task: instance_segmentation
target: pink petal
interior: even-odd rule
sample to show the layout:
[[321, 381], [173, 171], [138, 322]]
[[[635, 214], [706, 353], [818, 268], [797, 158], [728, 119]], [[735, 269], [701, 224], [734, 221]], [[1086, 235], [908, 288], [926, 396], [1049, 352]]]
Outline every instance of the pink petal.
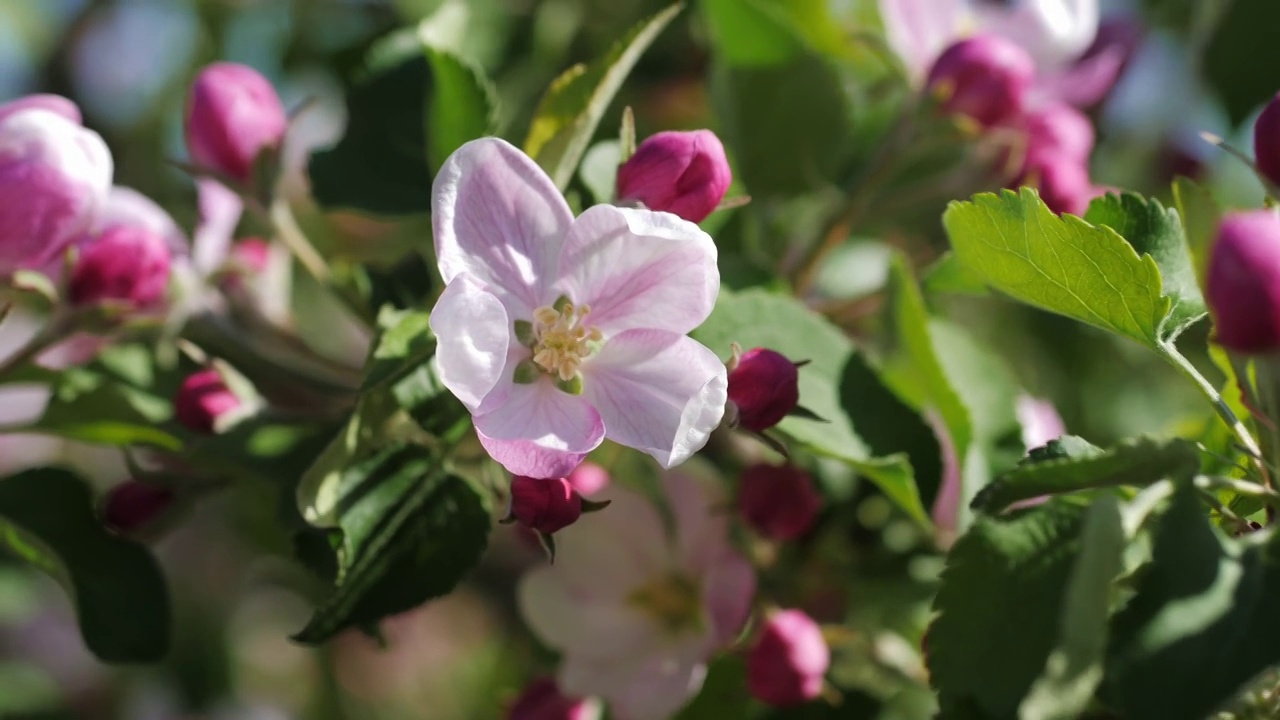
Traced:
[[197, 180], [198, 203], [200, 219], [194, 233], [192, 253], [193, 263], [198, 271], [207, 275], [217, 269], [226, 259], [234, 233], [243, 211], [243, 201], [236, 193], [214, 180], [202, 178]]
[[565, 274], [561, 288], [574, 302], [592, 306], [588, 322], [602, 330], [606, 337], [631, 328], [651, 328], [685, 334], [702, 323], [713, 309], [720, 285], [716, 263], [717, 251], [712, 239], [694, 224], [667, 213], [600, 205], [588, 209], [574, 222], [565, 239], [560, 265]]
[[175, 256], [186, 256], [190, 249], [185, 235], [168, 213], [153, 200], [132, 188], [116, 185], [111, 188], [106, 204], [97, 220], [96, 230], [100, 231], [119, 226], [141, 227], [164, 238], [171, 254]]
[[1115, 45], [1060, 71], [1044, 74], [1038, 78], [1032, 92], [1032, 103], [1045, 104], [1057, 100], [1079, 107], [1089, 107], [1101, 101], [1116, 84], [1128, 58], [1128, 49]]
[[655, 505], [648, 497], [614, 485], [595, 499], [612, 501], [607, 511], [582, 517], [578, 522], [557, 534], [557, 559], [554, 567], [557, 574], [578, 596], [620, 601], [640, 586], [651, 581], [669, 571], [671, 566], [670, 547], [666, 526]]
[[741, 631], [749, 615], [756, 588], [756, 580], [753, 567], [739, 554], [731, 550], [726, 550], [716, 557], [703, 579], [703, 604], [713, 630], [713, 640], [716, 647], [728, 645]]
[[963, 35], [965, 26], [970, 20], [969, 3], [964, 0], [880, 0], [879, 5], [887, 42], [902, 61], [911, 77], [922, 82], [934, 61], [943, 50]]
[[477, 434], [482, 444], [491, 456], [513, 474], [539, 478], [565, 477], [580, 463], [587, 453], [596, 448], [604, 438], [605, 426], [599, 413], [581, 396], [570, 395], [558, 389], [548, 380], [541, 379], [529, 384], [513, 384], [505, 402], [474, 418]]
[[567, 692], [578, 695], [598, 695], [605, 699], [612, 715], [619, 720], [668, 720], [701, 689], [706, 676], [705, 653], [698, 643], [686, 642], [667, 646], [661, 650], [644, 654], [620, 655], [614, 663], [570, 656], [565, 659], [558, 676], [561, 687]]
[[499, 383], [506, 367], [512, 323], [500, 301], [469, 276], [457, 276], [445, 289], [430, 314], [430, 325], [438, 340], [436, 358], [440, 381], [473, 412]]
[[698, 575], [710, 568], [714, 560], [728, 547], [727, 532], [730, 502], [717, 478], [704, 477], [696, 473], [692, 465], [663, 474], [663, 486], [665, 497], [674, 517], [676, 534], [681, 566]]
[[599, 353], [583, 366], [585, 396], [600, 413], [610, 438], [616, 442], [648, 453], [666, 468], [679, 464], [705, 445], [710, 433], [720, 424], [727, 396], [726, 369], [714, 353], [686, 336], [666, 330], [629, 330], [609, 339]]
[[[558, 552], [556, 566], [545, 566], [526, 573], [518, 585], [517, 599], [521, 614], [532, 631], [547, 645], [579, 658], [597, 658], [607, 660], [621, 656], [652, 651], [655, 629], [644, 614], [619, 599], [607, 600], [581, 595], [564, 583], [555, 568], [561, 561]], [[557, 546], [567, 544], [557, 534]]]
[[433, 223], [436, 253], [441, 274], [446, 284], [462, 272], [470, 274], [491, 287], [514, 315], [529, 316], [532, 309], [556, 300], [547, 296], [550, 284], [556, 277], [562, 241], [573, 220], [570, 209], [548, 176], [527, 155], [501, 139], [489, 137], [467, 142], [447, 159], [433, 183]]
[[1092, 43], [1097, 33], [1099, 22], [1099, 0], [1020, 0], [1014, 3], [974, 3], [978, 16], [976, 29], [981, 32], [999, 34], [1016, 42], [1031, 54], [1042, 72], [1061, 68], [1082, 54]]

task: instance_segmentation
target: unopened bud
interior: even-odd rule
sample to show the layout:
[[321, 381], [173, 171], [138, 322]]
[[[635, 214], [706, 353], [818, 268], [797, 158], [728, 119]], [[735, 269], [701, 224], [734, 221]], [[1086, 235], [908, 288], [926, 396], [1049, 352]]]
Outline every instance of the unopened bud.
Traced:
[[755, 348], [739, 355], [728, 373], [728, 397], [736, 409], [738, 425], [754, 432], [759, 432], [774, 426], [796, 407], [799, 401], [798, 369], [795, 363], [776, 351], [763, 348]]
[[1078, 160], [1082, 166], [1086, 163], [1093, 149], [1095, 141], [1095, 131], [1089, 118], [1077, 109], [1064, 103], [1053, 103], [1031, 113], [1026, 117], [1025, 124], [1027, 136], [1027, 152], [1029, 156], [1041, 153], [1055, 153]]
[[1277, 94], [1266, 106], [1257, 119], [1254, 129], [1254, 143], [1255, 161], [1259, 172], [1273, 184], [1280, 185], [1280, 94]]
[[813, 527], [821, 507], [821, 500], [808, 473], [793, 466], [773, 466], [759, 463], [744, 470], [740, 480], [739, 497], [739, 510], [746, 523], [763, 536], [776, 540], [791, 540], [804, 535]]
[[946, 112], [968, 116], [984, 128], [1011, 122], [1022, 114], [1027, 93], [1035, 74], [1035, 63], [1024, 49], [1012, 41], [996, 35], [980, 35], [957, 42], [942, 53], [935, 62], [928, 76], [927, 86], [939, 99]]
[[172, 506], [175, 496], [174, 491], [170, 488], [134, 480], [128, 480], [108, 489], [102, 503], [102, 520], [108, 527], [122, 534], [135, 534], [143, 530], [161, 516]]
[[1042, 200], [1055, 213], [1069, 213], [1080, 217], [1085, 213], [1091, 200], [1101, 194], [1100, 189], [1090, 179], [1088, 169], [1083, 161], [1062, 153], [1046, 152], [1036, 152], [1029, 155], [1022, 176], [1015, 185], [1027, 185], [1036, 187]]
[[210, 65], [200, 72], [192, 85], [186, 110], [186, 140], [192, 159], [198, 164], [246, 183], [252, 179], [256, 159], [263, 150], [280, 146], [286, 131], [288, 120], [279, 96], [266, 78], [248, 66], [223, 62]]
[[1214, 320], [1214, 334], [1217, 342], [1231, 351], [1250, 355], [1270, 353], [1280, 349], [1280, 216], [1270, 209], [1228, 214], [1221, 222], [1207, 268], [1206, 299]]
[[228, 386], [217, 369], [208, 368], [192, 374], [183, 381], [175, 399], [175, 415], [178, 422], [192, 432], [208, 435], [217, 433], [225, 424], [225, 419], [241, 409], [242, 401]]
[[619, 167], [616, 180], [616, 195], [620, 202], [639, 201], [649, 209], [669, 212], [692, 222], [700, 222], [719, 206], [731, 182], [732, 175], [722, 144], [715, 134], [707, 129], [687, 132], [669, 131], [652, 135], [639, 145], [633, 155]]
[[582, 513], [582, 499], [566, 478], [544, 479], [516, 476], [511, 481], [511, 503], [509, 518], [543, 534], [550, 535], [576, 522]]
[[507, 716], [508, 720], [599, 720], [603, 713], [602, 703], [594, 699], [581, 699], [569, 697], [562, 694], [554, 679], [544, 678], [530, 683], [510, 707]]
[[568, 482], [579, 495], [586, 497], [590, 496], [604, 489], [610, 482], [609, 472], [601, 466], [589, 461], [583, 461], [576, 469], [567, 476]]
[[144, 227], [119, 225], [107, 229], [83, 246], [71, 274], [68, 291], [71, 302], [77, 305], [91, 305], [106, 302], [118, 303], [135, 310], [149, 309], [159, 304], [166, 298], [170, 269], [170, 252], [165, 238]]
[[821, 694], [823, 679], [830, 662], [830, 653], [820, 628], [807, 614], [798, 610], [784, 610], [772, 614], [765, 623], [747, 659], [748, 689], [752, 696], [765, 703], [779, 707], [793, 706], [815, 699]]

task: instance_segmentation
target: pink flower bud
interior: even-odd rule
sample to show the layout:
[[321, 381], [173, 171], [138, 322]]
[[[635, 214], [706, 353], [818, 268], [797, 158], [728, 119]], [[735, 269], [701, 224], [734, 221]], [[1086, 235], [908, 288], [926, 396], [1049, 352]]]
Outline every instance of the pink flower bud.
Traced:
[[170, 254], [165, 238], [143, 227], [122, 225], [109, 228], [83, 246], [70, 278], [68, 291], [71, 302], [77, 305], [87, 305], [105, 302], [114, 302], [124, 304], [136, 310], [153, 308], [164, 300], [167, 291], [170, 266]]
[[584, 461], [573, 471], [566, 478], [574, 490], [581, 496], [590, 496], [602, 490], [609, 484], [611, 479], [608, 470], [590, 461]]
[[280, 99], [267, 79], [251, 68], [243, 65], [223, 62], [207, 66], [195, 79], [188, 100], [186, 118], [186, 140], [191, 157], [197, 164], [222, 173], [242, 182], [250, 182], [256, 157], [266, 148], [279, 146], [286, 132], [288, 120]]
[[1254, 148], [1256, 164], [1260, 173], [1272, 183], [1280, 184], [1280, 94], [1277, 94], [1266, 106], [1257, 119], [1254, 129]]
[[1095, 144], [1095, 131], [1088, 117], [1075, 108], [1064, 103], [1053, 103], [1030, 113], [1025, 120], [1028, 156], [1043, 153], [1057, 153], [1078, 160], [1082, 166], [1087, 162]]
[[28, 109], [42, 109], [63, 117], [77, 125], [82, 124], [82, 117], [79, 109], [74, 102], [62, 96], [50, 94], [33, 94], [0, 105], [0, 120], [20, 111]]
[[248, 237], [237, 241], [230, 250], [230, 258], [242, 268], [256, 274], [265, 270], [269, 262], [270, 246], [266, 241], [258, 237]]
[[101, 137], [65, 116], [75, 107], [52, 110], [46, 96], [18, 100], [0, 107], [0, 277], [23, 268], [44, 269], [56, 264], [68, 247], [84, 233], [91, 231], [94, 218], [104, 205], [111, 186], [113, 166], [110, 153]]
[[746, 523], [763, 536], [776, 540], [791, 540], [802, 536], [813, 527], [821, 506], [821, 500], [808, 473], [789, 465], [779, 466], [756, 464], [744, 470], [740, 479], [739, 510]]
[[616, 181], [616, 195], [621, 202], [638, 201], [649, 209], [669, 212], [692, 222], [701, 222], [720, 204], [731, 182], [732, 175], [722, 144], [715, 134], [707, 129], [687, 132], [667, 131], [652, 135], [639, 145], [634, 153], [618, 170]]
[[1084, 214], [1091, 200], [1102, 192], [1091, 182], [1085, 162], [1060, 152], [1034, 152], [1028, 156], [1023, 174], [1016, 185], [1029, 185], [1037, 187], [1041, 198], [1050, 209], [1057, 213], [1068, 213], [1080, 216]]
[[510, 707], [507, 714], [508, 720], [597, 720], [602, 716], [603, 708], [599, 700], [564, 697], [553, 678], [544, 678], [530, 683]]
[[1214, 319], [1216, 341], [1229, 350], [1246, 354], [1270, 353], [1280, 349], [1280, 216], [1268, 209], [1227, 215], [1222, 221], [1209, 261], [1205, 296]]
[[108, 527], [123, 534], [130, 534], [138, 532], [157, 519], [172, 505], [175, 495], [172, 489], [165, 487], [135, 480], [127, 480], [111, 488], [106, 494], [102, 504], [102, 520]]
[[797, 705], [817, 698], [821, 693], [823, 677], [829, 666], [830, 653], [819, 626], [804, 612], [797, 610], [787, 610], [774, 613], [768, 618], [747, 659], [748, 690], [754, 698], [771, 705], [781, 707]]
[[220, 429], [220, 420], [229, 413], [237, 412], [243, 406], [240, 398], [229, 388], [218, 371], [212, 367], [191, 374], [183, 381], [175, 399], [175, 415], [178, 422], [192, 432], [209, 435], [214, 434]]
[[581, 514], [582, 508], [581, 498], [567, 479], [541, 479], [515, 475], [511, 483], [511, 502], [510, 515], [522, 525], [546, 534], [551, 534], [577, 521]]
[[737, 360], [737, 364], [728, 373], [728, 397], [737, 409], [737, 423], [750, 431], [759, 432], [774, 426], [796, 407], [799, 401], [798, 369], [793, 362], [778, 352], [761, 347], [744, 352]]
[[935, 62], [929, 74], [927, 85], [940, 99], [945, 110], [950, 113], [966, 115], [985, 128], [1013, 121], [1022, 114], [1026, 96], [1035, 75], [1035, 63], [1024, 49], [1012, 41], [996, 35], [979, 35], [956, 43], [943, 52]]

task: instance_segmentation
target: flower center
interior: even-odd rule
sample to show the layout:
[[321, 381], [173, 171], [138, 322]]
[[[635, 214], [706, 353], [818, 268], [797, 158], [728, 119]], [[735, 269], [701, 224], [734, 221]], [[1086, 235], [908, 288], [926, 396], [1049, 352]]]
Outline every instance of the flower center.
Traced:
[[685, 630], [699, 630], [703, 624], [702, 600], [700, 589], [697, 583], [684, 575], [673, 573], [657, 579], [633, 592], [627, 599], [629, 603], [643, 611], [661, 627], [671, 634], [678, 634]]
[[532, 358], [517, 369], [516, 382], [532, 382], [540, 372], [555, 377], [558, 385], [567, 392], [581, 392], [580, 368], [584, 360], [594, 353], [602, 339], [600, 329], [585, 324], [591, 308], [587, 305], [576, 306], [563, 295], [553, 306], [543, 306], [535, 309], [533, 323], [519, 321], [515, 323], [516, 334], [521, 343], [531, 348]]

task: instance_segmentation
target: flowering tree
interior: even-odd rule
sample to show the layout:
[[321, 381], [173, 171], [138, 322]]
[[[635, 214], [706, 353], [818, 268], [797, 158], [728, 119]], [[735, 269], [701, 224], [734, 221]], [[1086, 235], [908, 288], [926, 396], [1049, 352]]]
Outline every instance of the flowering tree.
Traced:
[[[187, 88], [179, 169], [194, 181], [195, 220], [182, 223], [147, 195], [114, 183], [112, 151], [69, 98], [36, 93], [0, 104], [0, 274], [4, 287], [0, 387], [9, 433], [92, 445], [125, 471], [103, 487], [55, 453], [31, 452], [0, 481], [0, 549], [60, 582], [72, 599], [84, 645], [103, 663], [157, 663], [170, 654], [175, 619], [155, 545], [225, 495], [271, 506], [270, 532], [310, 591], [310, 617], [291, 636], [301, 646], [328, 646], [497, 573], [528, 643], [539, 649], [482, 712], [521, 720], [932, 717], [972, 719], [1261, 717], [1276, 710], [1280, 576], [1273, 544], [1280, 437], [1280, 103], [1280, 77], [1238, 83], [1238, 42], [1262, 52], [1254, 26], [1274, 28], [1275, 11], [1250, 0], [1195, 18], [1188, 30], [1229, 128], [1263, 108], [1240, 142], [1207, 135], [1205, 149], [1238, 176], [1235, 186], [1195, 167], [1127, 183], [1099, 150], [1116, 86], [1140, 59], [1144, 25], [1135, 17], [1105, 17], [1093, 0], [882, 0], [850, 10], [825, 2], [701, 0], [694, 11], [676, 3], [640, 21], [598, 57], [563, 71], [525, 112], [499, 110], [513, 92], [449, 34], [466, 3], [454, 2], [374, 43], [348, 88], [346, 135], [306, 157], [307, 197], [287, 190], [292, 137], [308, 108], [289, 111], [269, 79], [245, 64], [213, 62]], [[628, 80], [644, 55], [679, 27], [705, 52], [709, 110], [687, 131], [626, 106]], [[336, 251], [294, 213], [307, 203], [347, 222], [412, 228], [410, 245], [390, 264]], [[512, 569], [492, 560], [505, 541], [538, 553]]]

